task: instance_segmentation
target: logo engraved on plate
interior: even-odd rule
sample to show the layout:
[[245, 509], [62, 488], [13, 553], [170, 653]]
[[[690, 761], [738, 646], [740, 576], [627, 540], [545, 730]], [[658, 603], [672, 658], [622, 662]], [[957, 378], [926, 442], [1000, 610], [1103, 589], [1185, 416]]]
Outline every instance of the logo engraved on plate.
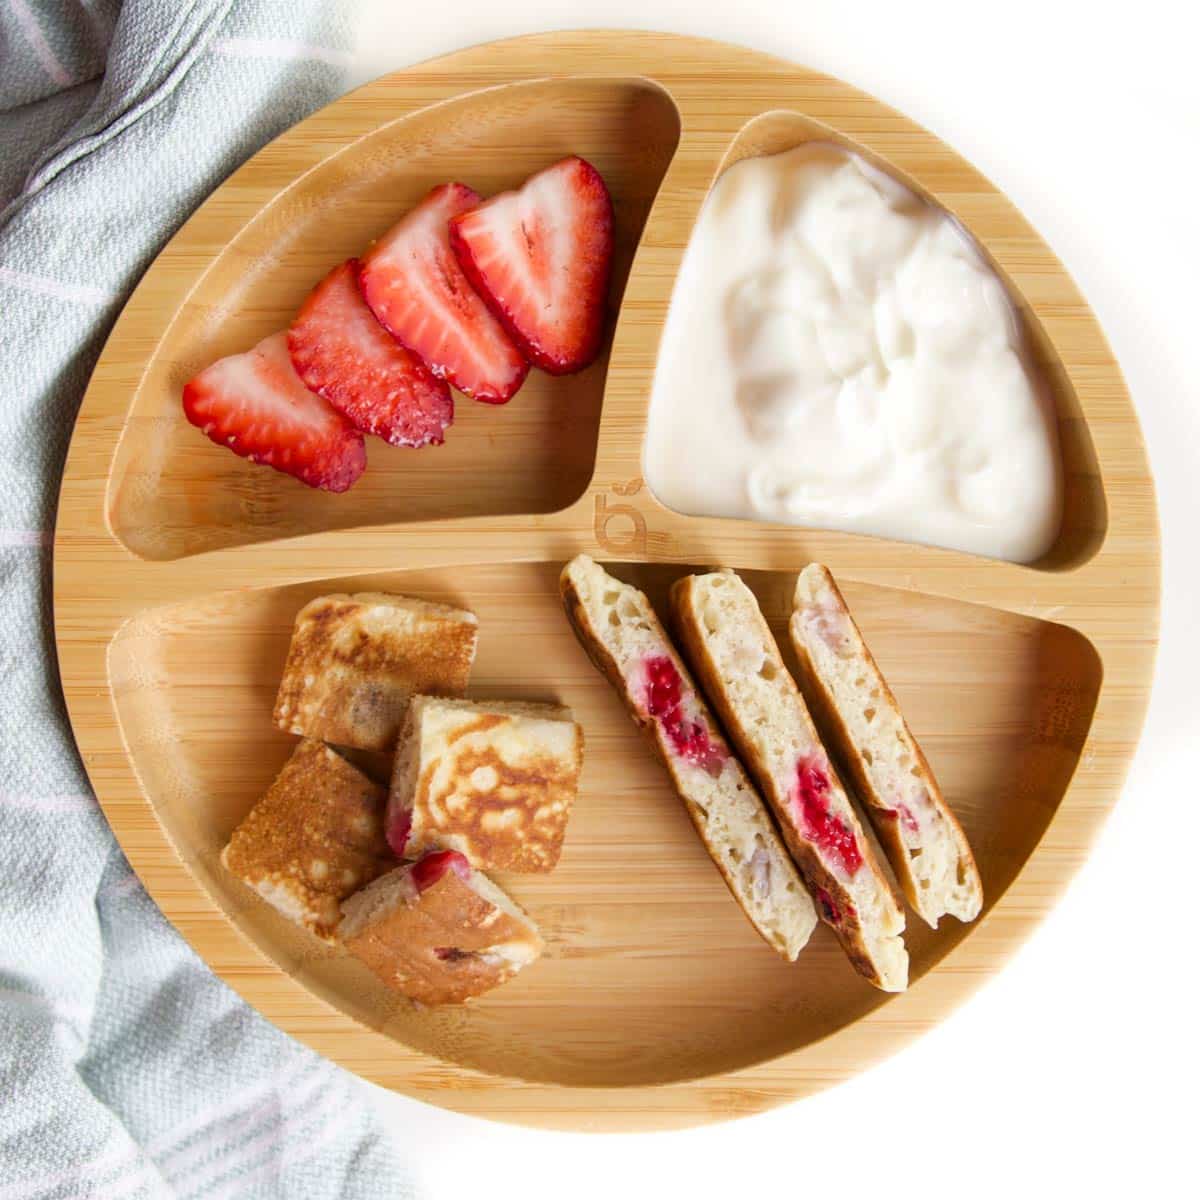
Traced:
[[[627, 503], [611, 504], [605, 494], [597, 494], [595, 498], [594, 533], [597, 542], [606, 552], [616, 554], [628, 553], [645, 554], [647, 549], [647, 527], [645, 517], [635, 505]], [[635, 495], [643, 488], [643, 479], [635, 478], [627, 482], [614, 484], [610, 488], [616, 496], [627, 497]], [[614, 531], [610, 533], [610, 524], [615, 523]]]

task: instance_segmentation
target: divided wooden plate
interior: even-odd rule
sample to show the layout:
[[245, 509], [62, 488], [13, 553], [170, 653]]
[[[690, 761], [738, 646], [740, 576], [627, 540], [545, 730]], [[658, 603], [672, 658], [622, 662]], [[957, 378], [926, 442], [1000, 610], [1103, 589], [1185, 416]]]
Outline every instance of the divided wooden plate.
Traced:
[[[55, 605], [61, 672], [78, 743], [104, 810], [150, 894], [218, 974], [285, 1030], [368, 1079], [444, 1107], [535, 1125], [593, 1129], [678, 1127], [753, 1112], [840, 1081], [929, 1027], [1007, 960], [1074, 872], [1117, 795], [1143, 717], [1157, 633], [1159, 550], [1153, 487], [1131, 403], [1098, 325], [1060, 263], [1002, 194], [932, 135], [853, 88], [783, 61], [721, 44], [657, 34], [599, 32], [534, 36], [470, 49], [385, 77], [343, 98], [272, 143], [222, 185], [164, 250], [121, 316], [86, 394], [68, 459], [56, 540]], [[872, 157], [961, 218], [1007, 279], [1057, 403], [1067, 476], [1066, 520], [1058, 543], [1040, 563], [1020, 566], [862, 536], [677, 515], [658, 504], [641, 479], [641, 443], [659, 337], [681, 255], [704, 197], [724, 165], [816, 137], [837, 139]], [[291, 741], [271, 726], [271, 708], [294, 612], [314, 594], [370, 588], [447, 600], [478, 612], [482, 632], [475, 695], [560, 700], [574, 707], [588, 734], [582, 791], [557, 873], [505, 880], [546, 931], [548, 956], [513, 983], [466, 1009], [418, 1012], [396, 1001], [361, 968], [294, 929], [222, 872], [216, 857], [229, 832], [286, 759]], [[724, 889], [660, 770], [566, 628], [555, 592], [559, 565], [586, 550], [661, 599], [670, 580], [692, 567], [722, 564], [742, 570], [781, 629], [795, 571], [815, 558], [831, 566], [975, 845], [988, 899], [980, 922], [931, 932], [910, 915], [911, 991], [889, 999], [857, 978], [824, 928], [790, 967], [763, 947]], [[359, 250], [435, 183], [455, 177], [491, 194], [570, 151], [591, 158], [611, 184], [619, 227], [613, 334], [601, 362], [573, 379], [535, 374], [506, 409], [460, 401], [445, 447], [412, 453], [370, 442], [368, 473], [344, 496], [317, 493], [211, 445], [181, 417], [180, 387], [198, 368], [285, 325], [308, 289], [332, 264]]]

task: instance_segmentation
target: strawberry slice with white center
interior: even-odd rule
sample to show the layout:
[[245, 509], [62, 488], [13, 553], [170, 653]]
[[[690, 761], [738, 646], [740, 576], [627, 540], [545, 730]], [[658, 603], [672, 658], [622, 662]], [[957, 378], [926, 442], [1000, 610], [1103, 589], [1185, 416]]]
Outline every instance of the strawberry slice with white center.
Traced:
[[187, 383], [183, 390], [183, 408], [187, 419], [213, 440], [239, 455], [282, 471], [313, 487], [339, 493], [349, 489], [367, 465], [362, 435], [324, 399], [308, 390], [295, 371], [287, 347], [287, 333], [280, 332], [267, 337], [250, 351], [218, 360]]
[[362, 261], [359, 277], [361, 293], [377, 319], [401, 344], [419, 356], [434, 373], [474, 399], [497, 404], [506, 402], [521, 386], [529, 367], [515, 344], [468, 281], [449, 246], [447, 223], [451, 218], [478, 205], [481, 197], [463, 184], [451, 183], [439, 186], [370, 248]]
[[453, 403], [447, 383], [433, 375], [421, 359], [404, 348], [380, 325], [361, 296], [357, 283], [359, 263], [352, 258], [329, 273], [307, 298], [288, 332], [288, 347], [294, 367], [306, 386], [327, 400], [359, 430], [378, 436], [397, 447], [416, 447], [444, 442], [444, 430], [453, 420]]
[[613, 248], [613, 210], [610, 196], [601, 175], [586, 161], [573, 155], [530, 177], [518, 191], [503, 193], [450, 221], [450, 243], [466, 275], [530, 361], [550, 374], [567, 374], [580, 370], [595, 359], [600, 351]]

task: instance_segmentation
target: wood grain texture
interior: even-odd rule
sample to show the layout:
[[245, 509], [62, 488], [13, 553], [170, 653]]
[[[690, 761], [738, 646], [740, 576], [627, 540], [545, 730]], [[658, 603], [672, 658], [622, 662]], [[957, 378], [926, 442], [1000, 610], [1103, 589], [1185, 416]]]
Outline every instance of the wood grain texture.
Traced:
[[[474, 48], [377, 80], [303, 122], [234, 173], [171, 241], [124, 310], [87, 391], [69, 454], [56, 534], [55, 611], [61, 671], [74, 729], [95, 789], [131, 862], [160, 906], [218, 974], [285, 1030], [367, 1078], [438, 1105], [534, 1125], [581, 1129], [664, 1129], [748, 1114], [842, 1080], [929, 1027], [1007, 960], [1078, 867], [1118, 793], [1144, 714], [1157, 634], [1159, 554], [1154, 492], [1131, 402], [1097, 322], [1054, 255], [997, 189], [929, 133], [847, 85], [776, 59], [723, 45], [663, 34], [548, 34]], [[705, 194], [726, 163], [831, 135], [879, 161], [963, 220], [1007, 281], [1056, 402], [1067, 470], [1067, 515], [1059, 541], [1041, 563], [1021, 566], [861, 536], [677, 515], [659, 505], [641, 481], [641, 444], [658, 341], [679, 261]], [[293, 614], [319, 593], [379, 588], [449, 601], [479, 613], [482, 639], [472, 694], [570, 703], [587, 730], [584, 782], [557, 872], [505, 881], [544, 927], [548, 956], [508, 986], [465, 1010], [418, 1012], [400, 1004], [346, 959], [290, 927], [218, 867], [220, 845], [290, 752], [269, 716]], [[978, 924], [931, 931], [910, 918], [911, 991], [888, 999], [857, 978], [824, 928], [791, 967], [764, 948], [728, 896], [668, 786], [612, 694], [578, 649], [557, 607], [557, 567], [585, 550], [662, 601], [678, 574], [719, 564], [743, 570], [781, 635], [796, 571], [815, 558], [829, 564], [974, 845], [988, 902]], [[619, 221], [615, 329], [601, 361], [575, 379], [534, 376], [505, 410], [459, 401], [445, 447], [413, 453], [371, 443], [369, 472], [346, 496], [324, 496], [212, 446], [182, 420], [178, 389], [195, 369], [284, 325], [307, 290], [336, 261], [362, 249], [431, 184], [455, 177], [491, 193], [570, 151], [593, 159], [611, 183]]]

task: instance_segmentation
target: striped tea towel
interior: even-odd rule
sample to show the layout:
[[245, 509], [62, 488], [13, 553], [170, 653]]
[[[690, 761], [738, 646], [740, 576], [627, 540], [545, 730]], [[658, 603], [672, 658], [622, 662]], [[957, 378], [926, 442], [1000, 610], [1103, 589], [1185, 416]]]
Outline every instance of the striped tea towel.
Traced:
[[157, 250], [215, 184], [262, 143], [338, 93], [346, 32], [339, 5], [307, 0], [0, 0], [0, 678], [0, 1200], [172, 1197], [395, 1198], [411, 1194], [366, 1099], [363, 1085], [277, 1031], [216, 980], [167, 924], [129, 870], [87, 785], [64, 715], [50, 625], [51, 529], [62, 461], [84, 384], [118, 308]]

